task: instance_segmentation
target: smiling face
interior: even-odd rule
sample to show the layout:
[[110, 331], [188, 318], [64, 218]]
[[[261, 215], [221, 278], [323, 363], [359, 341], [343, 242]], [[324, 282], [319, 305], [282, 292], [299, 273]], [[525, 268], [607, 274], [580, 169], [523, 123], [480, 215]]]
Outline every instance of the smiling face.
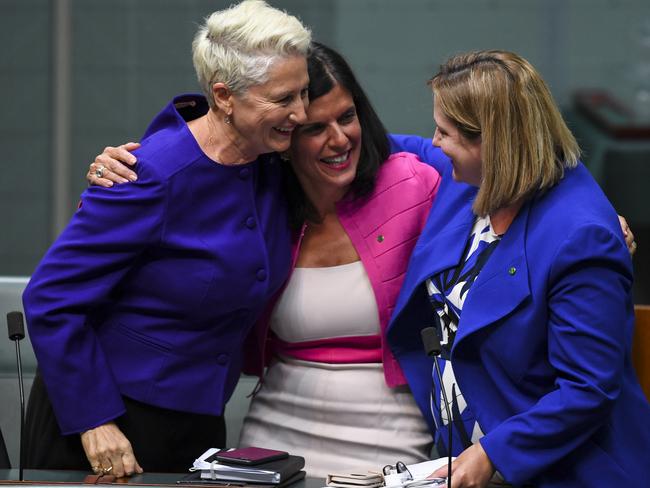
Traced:
[[480, 186], [482, 175], [481, 144], [480, 136], [475, 139], [468, 139], [448, 117], [444, 113], [440, 108], [438, 101], [438, 95], [434, 99], [434, 120], [437, 125], [432, 142], [434, 146], [438, 147], [452, 160], [454, 180], [476, 186]]
[[272, 152], [282, 152], [288, 150], [294, 128], [306, 121], [306, 109], [308, 105], [307, 92], [308, 78], [306, 60], [303, 56], [294, 56], [287, 58], [281, 58], [274, 62], [268, 73], [268, 80], [264, 83], [252, 86], [241, 95], [230, 94], [230, 106], [232, 110], [232, 127], [239, 137], [237, 143], [241, 151], [256, 157], [260, 154]]
[[318, 204], [317, 199], [328, 198], [331, 204], [343, 197], [355, 178], [360, 156], [362, 131], [352, 96], [346, 89], [337, 83], [332, 90], [311, 102], [307, 111], [307, 122], [295, 132], [291, 148], [291, 163], [301, 185], [313, 203]]

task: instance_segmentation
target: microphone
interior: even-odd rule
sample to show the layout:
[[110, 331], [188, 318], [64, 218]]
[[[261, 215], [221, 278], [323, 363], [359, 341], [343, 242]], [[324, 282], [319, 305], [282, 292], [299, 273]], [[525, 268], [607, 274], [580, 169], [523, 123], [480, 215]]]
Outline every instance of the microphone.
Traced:
[[25, 336], [24, 329], [23, 316], [21, 312], [14, 311], [7, 314], [8, 334], [10, 340], [15, 341], [22, 340]]
[[[421, 337], [426, 355], [432, 357], [434, 361], [434, 368], [438, 377], [445, 410], [448, 417], [448, 459], [447, 482], [447, 488], [451, 488], [452, 464], [452, 415], [443, 382], [441, 370], [438, 359], [442, 350], [441, 345], [434, 327], [428, 327], [421, 330]], [[432, 395], [434, 390], [432, 388]]]
[[25, 336], [24, 328], [23, 313], [16, 311], [7, 313], [8, 336], [10, 340], [14, 341], [16, 346], [16, 355], [18, 375], [20, 400], [20, 414], [19, 465], [19, 480], [23, 482], [24, 444], [24, 430], [25, 404], [23, 380], [22, 365], [19, 343]]

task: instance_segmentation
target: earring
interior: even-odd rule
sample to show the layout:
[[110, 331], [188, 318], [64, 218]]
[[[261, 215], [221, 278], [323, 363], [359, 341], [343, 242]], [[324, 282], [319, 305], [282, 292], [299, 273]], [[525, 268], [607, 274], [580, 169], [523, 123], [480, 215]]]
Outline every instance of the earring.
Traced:
[[230, 114], [226, 114], [224, 118], [224, 122], [228, 125], [231, 125], [232, 121], [231, 116]]

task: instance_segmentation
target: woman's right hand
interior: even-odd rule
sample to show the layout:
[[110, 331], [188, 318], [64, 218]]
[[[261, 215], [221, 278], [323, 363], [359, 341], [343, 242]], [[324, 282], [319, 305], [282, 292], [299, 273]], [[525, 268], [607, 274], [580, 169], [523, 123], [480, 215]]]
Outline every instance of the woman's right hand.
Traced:
[[109, 422], [93, 429], [89, 429], [81, 434], [81, 442], [87, 458], [94, 473], [99, 474], [108, 474], [116, 476], [117, 478], [143, 472], [134, 455], [130, 442], [114, 422]]
[[140, 147], [139, 143], [130, 142], [117, 147], [106, 147], [102, 154], [98, 155], [90, 165], [87, 173], [86, 178], [90, 185], [108, 187], [112, 187], [115, 182], [119, 184], [137, 180], [137, 176], [135, 172], [130, 169], [129, 166], [134, 166], [137, 161], [135, 156], [130, 153]]

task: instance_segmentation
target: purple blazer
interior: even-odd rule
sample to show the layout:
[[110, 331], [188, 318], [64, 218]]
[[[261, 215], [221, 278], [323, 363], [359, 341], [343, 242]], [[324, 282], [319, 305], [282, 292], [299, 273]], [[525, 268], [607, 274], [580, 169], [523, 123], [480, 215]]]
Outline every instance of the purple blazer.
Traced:
[[290, 238], [285, 201], [281, 196], [281, 173], [277, 155], [265, 155], [250, 163], [236, 166], [222, 166], [207, 158], [196, 143], [178, 109], [189, 119], [202, 115], [208, 108], [203, 96], [178, 96], [153, 120], [137, 152], [139, 181], [111, 187], [90, 187], [83, 193], [81, 207], [38, 266], [23, 296], [31, 340], [62, 434], [78, 433], [112, 420], [125, 412], [122, 395], [155, 406], [187, 412], [220, 415], [240, 376], [242, 343], [266, 303], [286, 279], [290, 262]]

